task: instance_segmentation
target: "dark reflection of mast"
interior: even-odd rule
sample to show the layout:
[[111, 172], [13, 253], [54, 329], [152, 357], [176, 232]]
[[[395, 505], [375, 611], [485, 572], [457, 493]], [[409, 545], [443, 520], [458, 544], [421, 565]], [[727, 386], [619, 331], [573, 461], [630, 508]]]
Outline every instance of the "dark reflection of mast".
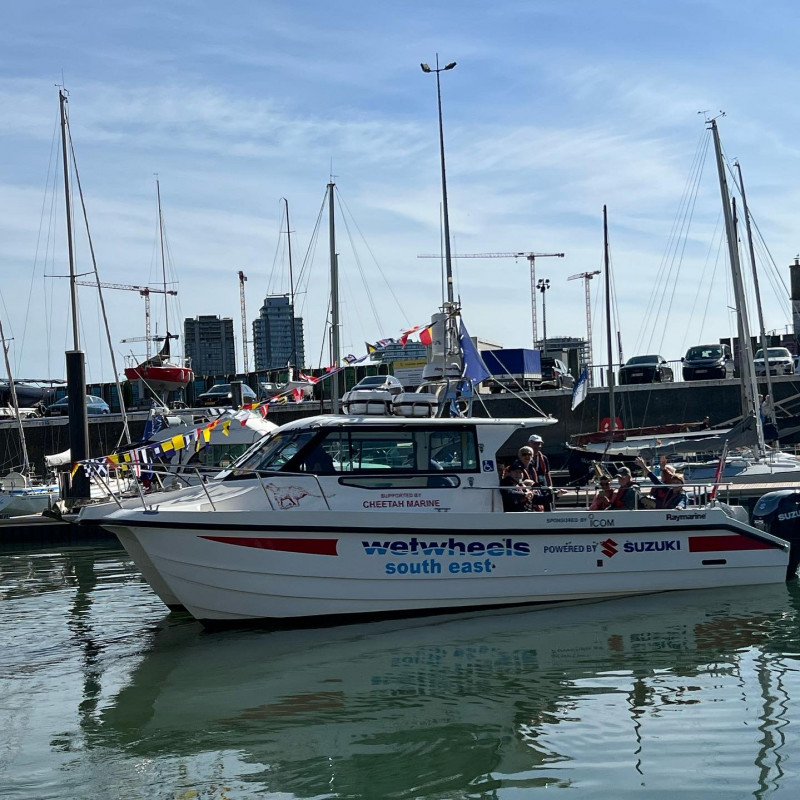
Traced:
[[[784, 729], [789, 723], [787, 716], [788, 696], [783, 679], [786, 671], [783, 665], [778, 669], [778, 659], [770, 665], [770, 658], [760, 649], [754, 659], [756, 673], [763, 702], [758, 728], [762, 736], [755, 764], [758, 769], [758, 787], [754, 793], [755, 797], [760, 798], [777, 791], [780, 787], [784, 772], [782, 765], [784, 759], [783, 752], [786, 743]], [[775, 681], [774, 690], [770, 683], [774, 673]], [[775, 774], [770, 778], [770, 772], [774, 769]]]
[[76, 588], [67, 623], [75, 642], [83, 653], [83, 699], [78, 707], [80, 726], [85, 729], [94, 729], [94, 713], [97, 707], [101, 690], [100, 674], [102, 670], [98, 663], [98, 658], [101, 648], [95, 640], [89, 620], [89, 615], [93, 602], [91, 595], [98, 583], [94, 568], [93, 551], [66, 552], [65, 574], [74, 574]]

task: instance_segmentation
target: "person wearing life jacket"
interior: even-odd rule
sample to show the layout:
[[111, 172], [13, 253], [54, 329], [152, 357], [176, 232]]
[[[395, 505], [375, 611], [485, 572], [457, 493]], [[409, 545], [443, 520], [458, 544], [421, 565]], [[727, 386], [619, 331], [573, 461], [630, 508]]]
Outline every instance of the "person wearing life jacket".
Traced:
[[611, 487], [610, 477], [604, 475], [599, 478], [599, 488], [589, 508], [590, 511], [604, 510], [609, 507], [614, 495], [614, 491]]
[[536, 434], [532, 434], [529, 438], [528, 445], [533, 451], [533, 455], [531, 461], [531, 466], [535, 470], [545, 511], [552, 511], [554, 496], [553, 486], [549, 468], [549, 461], [546, 455], [542, 451], [543, 442], [542, 437]]
[[637, 491], [635, 486], [632, 481], [632, 476], [629, 468], [624, 466], [619, 468], [617, 475], [619, 482], [619, 486], [615, 491], [608, 508], [613, 510], [620, 509], [634, 510], [637, 505]]
[[523, 512], [533, 510], [534, 491], [530, 480], [524, 477], [526, 473], [520, 461], [516, 461], [504, 470], [500, 483], [503, 508], [504, 512]]
[[660, 465], [661, 477], [656, 476], [652, 470], [648, 468], [646, 462], [640, 456], [636, 462], [654, 485], [650, 492], [650, 496], [655, 502], [655, 509], [684, 509], [688, 503], [688, 497], [684, 490], [684, 476], [671, 465], [666, 462], [666, 458], [662, 455]]

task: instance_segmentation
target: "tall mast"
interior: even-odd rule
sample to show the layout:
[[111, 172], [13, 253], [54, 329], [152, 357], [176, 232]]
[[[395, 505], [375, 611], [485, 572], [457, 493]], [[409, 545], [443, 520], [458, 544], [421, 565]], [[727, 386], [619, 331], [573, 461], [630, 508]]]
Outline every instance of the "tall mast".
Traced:
[[[89, 455], [88, 421], [86, 407], [85, 356], [80, 347], [78, 328], [77, 291], [73, 242], [72, 215], [69, 179], [69, 162], [67, 148], [67, 118], [66, 109], [67, 95], [63, 87], [59, 92], [62, 141], [62, 150], [65, 191], [66, 221], [70, 275], [70, 291], [74, 346], [72, 351], [65, 352], [69, 416], [68, 427], [71, 458], [73, 463], [86, 459]], [[78, 470], [72, 477], [70, 495], [72, 499], [88, 499], [90, 495], [89, 478], [83, 470]]]
[[[751, 265], [759, 324], [759, 332], [760, 342], [766, 366], [766, 373], [767, 391], [770, 397], [774, 401], [774, 397], [770, 371], [768, 367], [768, 352], [759, 285], [758, 274], [755, 257], [750, 216], [746, 198], [745, 188], [740, 163], [736, 160], [735, 165], [737, 169], [747, 234], [749, 255]], [[769, 404], [770, 420], [777, 427], [774, 402]]]
[[17, 418], [23, 462], [22, 469], [23, 474], [27, 474], [29, 470], [29, 462], [25, 436], [23, 424], [19, 409], [18, 399], [12, 373], [2, 323], [0, 319], [0, 341], [2, 344], [6, 368], [9, 384], [9, 389], [13, 407]]
[[290, 304], [292, 309], [291, 330], [292, 353], [291, 354], [292, 365], [297, 367], [297, 352], [295, 322], [295, 296], [293, 276], [293, 267], [291, 243], [291, 235], [289, 219], [289, 212], [288, 199], [283, 198], [285, 205], [287, 229], [288, 265], [289, 271]]
[[69, 178], [67, 142], [67, 116], [66, 111], [67, 95], [65, 89], [60, 89], [59, 93], [62, 142], [62, 154], [64, 174], [67, 236], [69, 263], [71, 311], [73, 335], [73, 348], [76, 352], [80, 348], [77, 303], [77, 292], [75, 268], [73, 238], [72, 209]]
[[164, 294], [165, 318], [165, 333], [167, 345], [169, 351], [169, 333], [168, 306], [166, 290], [166, 286], [167, 282], [166, 277], [165, 254], [163, 226], [163, 218], [160, 191], [160, 182], [158, 177], [156, 181], [157, 187], [158, 213], [159, 219], [159, 227], [162, 271], [162, 278]]
[[[335, 185], [332, 181], [328, 184], [329, 200], [329, 228], [330, 250], [331, 292], [331, 363], [336, 369], [339, 365], [340, 347], [338, 280], [338, 257], [336, 253], [334, 201], [334, 191]], [[331, 381], [332, 389], [332, 413], [337, 414], [339, 410], [339, 384], [338, 375], [334, 374]]]
[[608, 370], [609, 414], [610, 419], [609, 442], [613, 442], [616, 416], [615, 408], [614, 385], [613, 352], [613, 344], [611, 318], [609, 253], [608, 236], [607, 208], [604, 204], [603, 211], [604, 245], [605, 296]]
[[763, 454], [765, 450], [763, 432], [758, 405], [758, 391], [752, 363], [753, 357], [745, 292], [737, 244], [733, 215], [725, 173], [720, 140], [716, 120], [712, 118], [709, 122], [712, 130], [728, 246], [737, 316], [740, 345], [739, 349], [740, 361], [739, 367], [742, 386], [743, 417], [750, 415], [755, 416], [759, 452]]

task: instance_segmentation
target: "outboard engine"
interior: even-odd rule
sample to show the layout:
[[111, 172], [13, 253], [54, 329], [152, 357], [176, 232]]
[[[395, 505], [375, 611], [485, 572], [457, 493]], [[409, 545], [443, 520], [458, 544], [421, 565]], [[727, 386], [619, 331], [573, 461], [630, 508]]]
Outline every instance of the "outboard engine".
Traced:
[[800, 492], [793, 490], [781, 490], [765, 494], [758, 501], [753, 511], [753, 524], [771, 534], [789, 542], [791, 546], [789, 564], [787, 570], [787, 580], [795, 576], [800, 560]]

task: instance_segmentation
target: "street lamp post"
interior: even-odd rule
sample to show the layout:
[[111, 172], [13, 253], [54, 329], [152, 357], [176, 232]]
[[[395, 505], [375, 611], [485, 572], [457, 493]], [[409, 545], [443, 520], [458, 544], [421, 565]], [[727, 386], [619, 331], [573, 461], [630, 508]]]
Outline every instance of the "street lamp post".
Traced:
[[543, 333], [543, 343], [542, 352], [547, 353], [546, 313], [546, 292], [550, 287], [550, 283], [549, 279], [540, 279], [537, 284], [536, 288], [542, 293], [542, 311]]
[[453, 61], [440, 69], [437, 52], [436, 57], [436, 68], [431, 68], [426, 62], [420, 65], [423, 72], [436, 74], [439, 128], [443, 207], [443, 215], [445, 250], [445, 261], [447, 292], [447, 301], [451, 309], [454, 301], [453, 279], [451, 253], [446, 178], [445, 158], [440, 81], [439, 72], [451, 70], [457, 65]]

